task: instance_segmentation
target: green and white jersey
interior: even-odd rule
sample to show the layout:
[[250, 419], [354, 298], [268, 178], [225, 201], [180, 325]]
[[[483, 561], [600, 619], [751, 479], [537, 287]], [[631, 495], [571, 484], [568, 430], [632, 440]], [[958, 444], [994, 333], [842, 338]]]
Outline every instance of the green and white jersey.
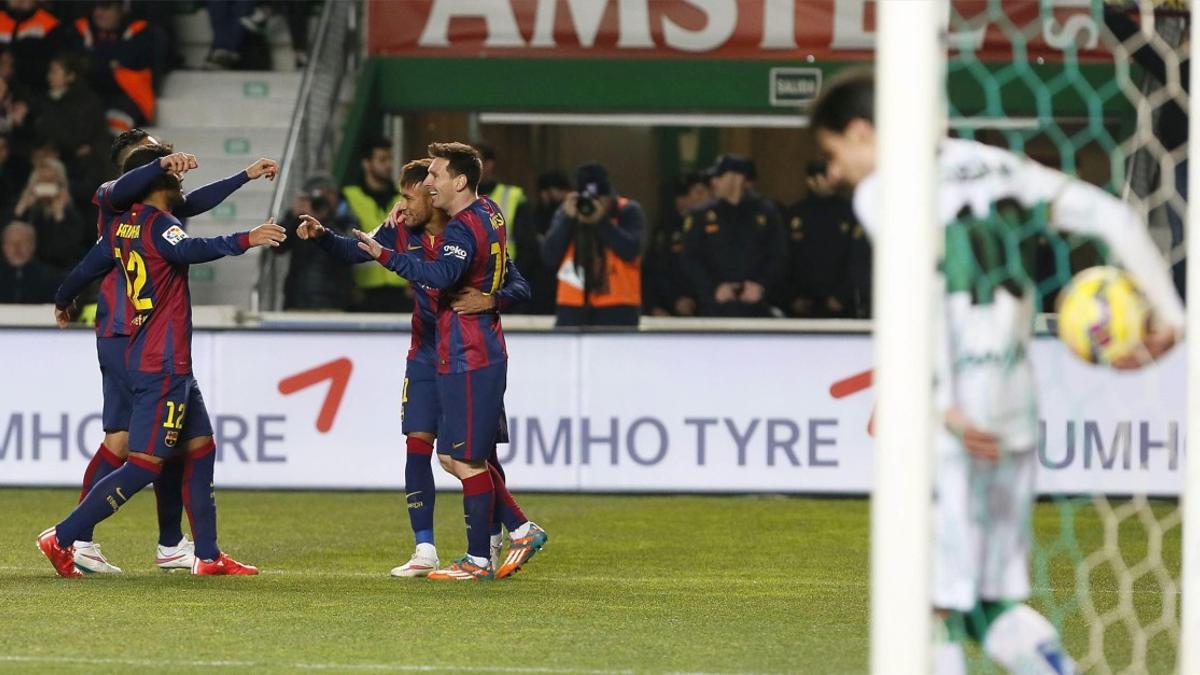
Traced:
[[[941, 266], [945, 282], [937, 357], [936, 402], [942, 410], [958, 406], [974, 424], [999, 435], [1004, 448], [1012, 453], [1032, 450], [1037, 444], [1036, 390], [1030, 358], [1036, 291], [1022, 259], [1029, 246], [1045, 228], [1098, 238], [1139, 284], [1160, 323], [1182, 331], [1185, 314], [1163, 261], [1142, 220], [1131, 207], [1104, 190], [1010, 152], [973, 141], [946, 138], [939, 149], [938, 227], [945, 233], [946, 247]], [[901, 214], [881, 213], [879, 177], [876, 172], [857, 185], [853, 210], [871, 235], [882, 226], [904, 228], [917, 226]]]

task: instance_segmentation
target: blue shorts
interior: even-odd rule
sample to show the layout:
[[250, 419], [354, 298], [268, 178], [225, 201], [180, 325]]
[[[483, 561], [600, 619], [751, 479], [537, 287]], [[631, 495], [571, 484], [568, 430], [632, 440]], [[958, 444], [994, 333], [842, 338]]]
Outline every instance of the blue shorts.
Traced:
[[408, 361], [406, 368], [402, 397], [402, 433], [406, 435], [412, 433], [424, 433], [437, 434], [441, 408], [437, 390], [437, 377], [436, 366], [412, 361]]
[[504, 416], [503, 399], [506, 387], [507, 362], [503, 361], [484, 368], [464, 373], [438, 374], [437, 388], [442, 410], [438, 441], [438, 453], [466, 462], [484, 461], [490, 456], [503, 431], [503, 437], [507, 439], [507, 425]]
[[129, 444], [131, 452], [139, 452], [166, 459], [184, 451], [186, 441], [193, 438], [213, 435], [211, 423], [197, 383], [192, 375], [175, 375], [132, 371], [129, 375], [132, 386], [132, 413], [129, 424]]
[[129, 336], [97, 337], [97, 350], [102, 380], [103, 403], [102, 416], [104, 432], [109, 433], [128, 430], [132, 407], [132, 389], [126, 365], [126, 353]]

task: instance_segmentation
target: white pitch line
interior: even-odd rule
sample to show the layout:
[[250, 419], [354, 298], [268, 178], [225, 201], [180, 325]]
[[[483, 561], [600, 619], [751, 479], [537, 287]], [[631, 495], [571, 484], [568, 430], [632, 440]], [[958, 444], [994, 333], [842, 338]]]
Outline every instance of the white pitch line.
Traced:
[[[531, 674], [540, 673], [566, 673], [578, 675], [615, 675], [632, 673], [632, 670], [600, 670], [526, 667], [482, 667], [455, 665], [438, 665], [395, 663], [293, 663], [221, 660], [207, 661], [202, 660], [180, 661], [175, 660], [170, 665], [201, 668], [275, 668], [303, 670], [430, 672], [497, 673]], [[100, 666], [109, 665], [137, 667], [162, 667], [162, 660], [140, 659], [0, 655], [0, 662], [11, 663], [79, 664]]]

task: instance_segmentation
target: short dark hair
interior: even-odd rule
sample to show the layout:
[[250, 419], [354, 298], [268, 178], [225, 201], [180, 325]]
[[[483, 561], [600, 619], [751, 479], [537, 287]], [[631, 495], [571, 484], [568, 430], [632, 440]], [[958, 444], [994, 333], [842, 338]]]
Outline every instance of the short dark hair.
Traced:
[[[122, 167], [123, 174], [172, 154], [173, 150], [166, 145], [151, 143], [137, 148], [127, 157]], [[179, 189], [179, 180], [173, 175], [165, 172], [161, 175], [156, 177], [136, 201], [142, 201], [147, 196], [160, 190]]]
[[360, 160], [368, 160], [372, 158], [375, 150], [382, 149], [390, 153], [392, 149], [392, 142], [383, 137], [373, 137], [367, 139], [360, 147], [360, 152], [359, 156]]
[[428, 157], [407, 162], [402, 168], [400, 180], [399, 182], [401, 186], [419, 184], [426, 178], [431, 161]]
[[110, 162], [115, 165], [123, 151], [127, 148], [140, 144], [146, 138], [150, 136], [148, 132], [140, 128], [133, 128], [123, 132], [114, 139], [110, 147]]
[[467, 180], [467, 188], [473, 190], [477, 189], [480, 179], [482, 170], [482, 160], [479, 151], [469, 145], [459, 142], [434, 142], [429, 145], [427, 151], [431, 158], [440, 158], [448, 160], [449, 168], [453, 176], [465, 176]]
[[85, 64], [82, 56], [76, 53], [67, 51], [56, 54], [50, 59], [49, 63], [57, 63], [67, 72], [74, 75], [78, 78], [85, 71]]
[[810, 118], [810, 126], [813, 131], [825, 130], [841, 134], [854, 119], [861, 119], [874, 124], [874, 77], [871, 71], [863, 69], [852, 69], [836, 76], [819, 96], [813, 106]]
[[690, 172], [678, 178], [675, 185], [675, 196], [682, 196], [688, 194], [694, 185], [701, 185], [707, 188], [709, 184], [708, 174], [700, 172]]

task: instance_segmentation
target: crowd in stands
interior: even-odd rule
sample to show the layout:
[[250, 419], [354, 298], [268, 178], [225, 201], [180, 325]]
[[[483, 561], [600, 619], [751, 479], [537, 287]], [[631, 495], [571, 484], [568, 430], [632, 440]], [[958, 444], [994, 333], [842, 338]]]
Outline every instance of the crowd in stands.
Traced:
[[[0, 303], [49, 303], [60, 279], [81, 259], [96, 238], [96, 208], [91, 199], [97, 187], [117, 173], [108, 152], [112, 139], [125, 130], [155, 123], [157, 97], [167, 72], [181, 64], [172, 19], [180, 4], [161, 0], [0, 0], [0, 236], [3, 240], [3, 255], [0, 259]], [[303, 65], [307, 48], [307, 21], [314, 4], [297, 1], [210, 0], [204, 3], [217, 36], [204, 67], [211, 70], [237, 66], [270, 69], [269, 52], [263, 60], [267, 22], [274, 15], [286, 17], [299, 65]]]
[[[577, 166], [572, 175], [558, 169], [540, 174], [534, 192], [505, 182], [495, 173], [496, 155], [491, 145], [478, 144], [483, 163], [479, 192], [492, 198], [507, 216], [509, 254], [533, 288], [533, 300], [516, 312], [555, 315], [558, 326], [598, 325], [637, 326], [641, 316], [863, 318], [870, 317], [871, 249], [847, 199], [829, 186], [822, 163], [812, 163], [798, 180], [807, 181], [807, 196], [794, 205], [782, 206], [754, 191], [755, 163], [733, 153], [721, 156], [708, 170], [679, 178], [666, 216], [658, 223], [647, 223], [642, 205], [620, 193], [605, 166], [592, 162]], [[291, 253], [284, 288], [284, 310], [394, 312], [411, 310], [413, 299], [405, 281], [378, 265], [364, 264], [347, 271], [311, 244], [292, 236], [276, 253]], [[311, 175], [281, 221], [293, 233], [301, 213], [312, 213], [329, 228], [346, 234], [356, 226], [367, 230], [384, 221], [401, 196], [391, 178], [394, 165], [391, 141], [378, 137], [361, 145], [359, 181], [339, 189], [333, 176]]]

